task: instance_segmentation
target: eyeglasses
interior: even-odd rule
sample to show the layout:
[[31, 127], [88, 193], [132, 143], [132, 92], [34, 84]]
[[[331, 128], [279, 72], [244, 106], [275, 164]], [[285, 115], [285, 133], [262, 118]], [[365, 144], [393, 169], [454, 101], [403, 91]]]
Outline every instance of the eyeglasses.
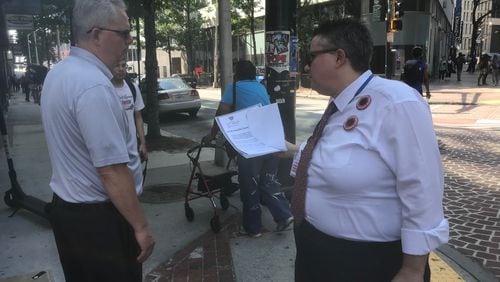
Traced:
[[312, 63], [316, 57], [316, 56], [327, 53], [330, 53], [338, 50], [340, 48], [330, 48], [328, 49], [320, 50], [316, 51], [308, 52], [306, 59], [305, 65], [308, 65], [312, 64]]
[[91, 31], [94, 29], [98, 29], [100, 30], [113, 32], [117, 34], [121, 37], [126, 40], [130, 37], [131, 30], [117, 30], [104, 28], [98, 27], [93, 27], [93, 28], [87, 31], [87, 33], [93, 32]]

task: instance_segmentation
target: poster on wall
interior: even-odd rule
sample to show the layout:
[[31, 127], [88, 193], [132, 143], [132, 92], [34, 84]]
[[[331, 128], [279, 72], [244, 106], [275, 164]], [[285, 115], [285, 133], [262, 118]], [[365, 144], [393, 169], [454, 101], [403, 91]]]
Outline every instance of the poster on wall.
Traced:
[[289, 71], [290, 55], [290, 31], [267, 31], [265, 37], [266, 63], [267, 66], [273, 70], [278, 73], [285, 71]]

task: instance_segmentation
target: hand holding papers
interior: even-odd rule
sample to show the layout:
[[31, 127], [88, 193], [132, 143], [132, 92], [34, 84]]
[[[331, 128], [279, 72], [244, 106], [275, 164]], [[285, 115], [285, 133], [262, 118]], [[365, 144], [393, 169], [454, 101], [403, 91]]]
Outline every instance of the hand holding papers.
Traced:
[[224, 115], [218, 116], [215, 118], [220, 130], [223, 134], [228, 142], [245, 158], [250, 158], [287, 150], [284, 137], [284, 132], [277, 104], [272, 104], [263, 106], [259, 105], [247, 108]]

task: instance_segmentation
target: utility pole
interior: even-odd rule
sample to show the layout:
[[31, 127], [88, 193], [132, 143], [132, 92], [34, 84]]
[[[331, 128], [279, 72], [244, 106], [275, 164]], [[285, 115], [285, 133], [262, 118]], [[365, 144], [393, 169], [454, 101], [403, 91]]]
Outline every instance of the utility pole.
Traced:
[[37, 44], [36, 31], [37, 30], [33, 31], [34, 39], [35, 52], [36, 64], [38, 65], [40, 64], [39, 61], [38, 51]]
[[[232, 45], [230, 13], [230, 0], [219, 0], [218, 3], [219, 13], [218, 15], [220, 31], [221, 42], [221, 48], [220, 53], [222, 69], [221, 78], [221, 98], [228, 84], [232, 82], [233, 73], [232, 60]], [[219, 166], [224, 166], [227, 161], [227, 157], [225, 153], [221, 150], [217, 150], [215, 154], [215, 164]], [[222, 140], [217, 140], [220, 145], [222, 142]], [[216, 80], [216, 77], [213, 78]]]
[[[265, 24], [266, 28], [265, 39], [266, 75], [267, 89], [272, 103], [277, 103], [279, 108], [284, 130], [286, 140], [295, 144], [296, 133], [295, 125], [295, 106], [296, 102], [295, 91], [295, 77], [291, 77], [292, 71], [297, 71], [292, 68], [298, 64], [295, 59], [297, 54], [296, 45], [296, 22], [297, 0], [266, 0], [266, 9]], [[292, 159], [281, 159], [278, 174], [279, 180], [285, 186], [292, 186], [293, 180], [289, 175]]]
[[28, 33], [27, 36], [28, 52], [28, 64], [31, 64], [31, 57], [30, 42], [29, 38], [31, 34], [32, 33]]
[[214, 39], [214, 62], [213, 60], [214, 67], [213, 65], [214, 69], [213, 75], [214, 73], [213, 87], [215, 88], [219, 87], [218, 75], [219, 75], [219, 49], [218, 45], [219, 29], [219, 7], [217, 7], [216, 12], [215, 26]]
[[394, 0], [386, 0], [388, 1], [387, 6], [388, 7], [386, 23], [386, 44], [385, 55], [386, 53], [385, 60], [385, 76], [388, 80], [392, 78], [392, 69], [390, 68], [391, 62], [390, 63], [391, 47], [391, 43], [393, 42], [394, 38], [394, 34], [391, 32], [390, 27], [391, 21], [393, 17], [392, 12], [393, 14], [392, 1]]

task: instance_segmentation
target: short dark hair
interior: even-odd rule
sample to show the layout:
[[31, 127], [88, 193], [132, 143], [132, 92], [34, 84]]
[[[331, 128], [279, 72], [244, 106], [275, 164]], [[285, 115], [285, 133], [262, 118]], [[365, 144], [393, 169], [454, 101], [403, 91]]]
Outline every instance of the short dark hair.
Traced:
[[412, 57], [415, 59], [419, 59], [421, 58], [423, 54], [423, 50], [422, 47], [418, 46], [414, 46], [416, 47], [413, 47], [412, 52]]
[[234, 77], [235, 81], [244, 80], [255, 80], [256, 78], [256, 69], [255, 65], [251, 62], [247, 60], [240, 60], [242, 61], [238, 61], [235, 65], [235, 73]]
[[370, 32], [364, 24], [358, 20], [348, 18], [346, 19], [333, 20], [321, 23], [313, 33], [313, 36], [320, 36], [320, 45], [324, 48], [336, 48], [343, 49], [347, 57], [350, 60], [352, 68], [356, 71], [363, 72], [369, 69], [370, 64], [373, 51], [373, 41]]

